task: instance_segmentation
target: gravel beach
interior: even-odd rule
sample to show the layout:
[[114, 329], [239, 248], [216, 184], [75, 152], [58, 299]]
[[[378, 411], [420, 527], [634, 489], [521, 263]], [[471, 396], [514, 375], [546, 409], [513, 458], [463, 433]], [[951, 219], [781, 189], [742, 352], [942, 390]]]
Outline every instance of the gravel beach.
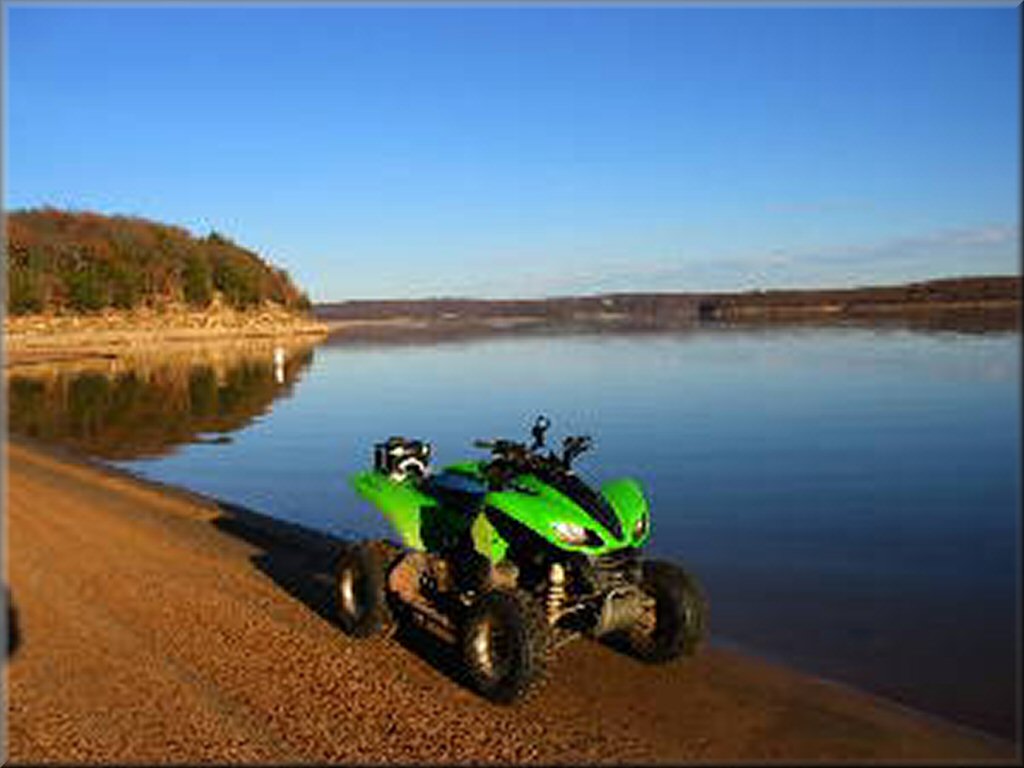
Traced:
[[603, 646], [580, 641], [558, 654], [547, 686], [530, 702], [511, 708], [488, 704], [461, 684], [448, 647], [412, 630], [386, 640], [353, 641], [331, 622], [331, 565], [337, 542], [231, 506], [151, 483], [17, 438], [6, 443], [7, 576], [21, 639], [7, 665], [7, 759], [13, 762], [165, 762], [528, 763], [678, 763], [698, 761], [942, 761], [1020, 763], [1019, 746], [945, 723], [856, 691], [711, 645], [696, 658], [663, 667], [644, 666]]

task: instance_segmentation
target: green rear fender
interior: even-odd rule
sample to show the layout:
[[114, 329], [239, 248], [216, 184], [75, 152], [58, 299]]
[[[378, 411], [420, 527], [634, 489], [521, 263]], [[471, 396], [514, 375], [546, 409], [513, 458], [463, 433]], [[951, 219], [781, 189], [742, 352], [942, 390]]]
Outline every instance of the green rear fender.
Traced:
[[423, 531], [423, 514], [428, 509], [438, 508], [435, 500], [417, 490], [411, 482], [395, 482], [377, 471], [363, 471], [352, 476], [351, 484], [358, 494], [380, 509], [401, 539], [404, 546], [418, 550], [424, 550]]

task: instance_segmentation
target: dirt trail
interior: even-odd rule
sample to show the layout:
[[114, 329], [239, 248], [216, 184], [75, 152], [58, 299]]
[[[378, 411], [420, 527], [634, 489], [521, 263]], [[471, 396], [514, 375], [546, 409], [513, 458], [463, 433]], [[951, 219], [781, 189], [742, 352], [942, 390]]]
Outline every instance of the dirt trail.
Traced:
[[332, 542], [229, 507], [141, 481], [18, 441], [7, 445], [7, 571], [22, 641], [7, 666], [7, 759], [17, 762], [370, 762], [627, 763], [758, 760], [939, 760], [1020, 762], [1013, 744], [958, 729], [867, 696], [713, 647], [692, 661], [659, 668], [643, 666], [604, 647], [581, 642], [563, 650], [547, 685], [534, 700], [513, 709], [489, 705], [458, 683], [448, 649], [415, 632], [392, 640], [352, 641], [329, 621]]

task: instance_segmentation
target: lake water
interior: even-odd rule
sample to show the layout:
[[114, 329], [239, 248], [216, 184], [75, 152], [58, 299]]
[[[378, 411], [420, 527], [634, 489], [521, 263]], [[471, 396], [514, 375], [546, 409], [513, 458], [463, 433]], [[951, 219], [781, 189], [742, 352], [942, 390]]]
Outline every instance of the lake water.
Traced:
[[1020, 507], [1020, 336], [853, 328], [749, 330], [714, 328], [682, 333], [508, 337], [434, 344], [326, 344], [310, 350], [288, 350], [285, 367], [276, 371], [269, 350], [213, 361], [199, 358], [121, 368], [13, 376], [8, 383], [10, 429], [73, 445], [151, 478], [192, 488], [275, 516], [348, 537], [387, 535], [382, 519], [347, 486], [346, 476], [370, 464], [373, 443], [394, 434], [427, 439], [439, 464], [479, 455], [471, 440], [499, 436], [524, 439], [537, 413], [552, 418], [551, 438], [582, 432], [595, 437], [595, 448], [578, 462], [581, 472], [602, 480], [628, 474], [641, 480], [653, 504], [652, 554], [679, 561], [699, 576], [710, 598], [713, 639], [1009, 737], [1016, 721]]

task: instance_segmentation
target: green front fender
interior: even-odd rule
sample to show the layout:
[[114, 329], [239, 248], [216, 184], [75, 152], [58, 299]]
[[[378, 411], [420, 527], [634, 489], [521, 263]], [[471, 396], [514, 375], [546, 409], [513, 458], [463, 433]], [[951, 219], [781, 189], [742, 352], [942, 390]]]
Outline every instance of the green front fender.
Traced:
[[[518, 478], [517, 483], [521, 490], [490, 492], [485, 499], [486, 504], [521, 524], [558, 549], [595, 555], [628, 547], [640, 547], [649, 539], [649, 523], [645, 523], [639, 535], [634, 535], [638, 521], [649, 519], [647, 502], [638, 483], [634, 479], [626, 478], [606, 483], [601, 489], [601, 493], [609, 503], [622, 525], [623, 535], [617, 538], [571, 500], [553, 488], [528, 475]], [[581, 526], [596, 533], [603, 543], [596, 546], [568, 544], [555, 534], [555, 523], [569, 523]]]
[[[630, 477], [604, 483], [601, 489], [602, 494], [612, 506], [622, 524], [624, 535], [630, 546], [639, 547], [647, 543], [650, 536], [650, 520], [648, 503], [638, 482]], [[645, 521], [639, 536], [635, 535], [637, 524], [641, 520]]]

